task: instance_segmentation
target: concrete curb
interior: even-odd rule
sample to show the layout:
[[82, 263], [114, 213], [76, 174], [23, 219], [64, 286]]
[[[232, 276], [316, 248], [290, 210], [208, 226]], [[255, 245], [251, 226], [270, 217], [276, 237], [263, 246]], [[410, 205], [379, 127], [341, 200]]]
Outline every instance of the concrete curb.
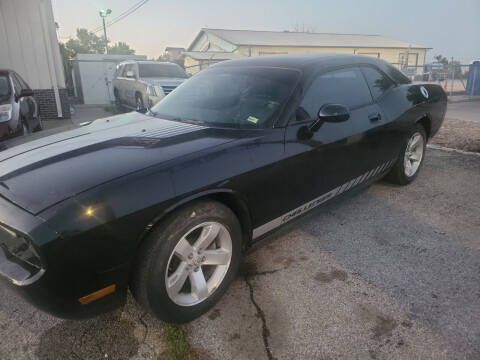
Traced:
[[457, 149], [439, 146], [438, 145], [428, 144], [427, 147], [428, 148], [436, 150], [444, 151], [449, 152], [453, 152], [465, 155], [469, 155], [478, 156], [480, 157], [480, 153], [474, 152], [465, 151]]
[[480, 96], [468, 96], [455, 98], [455, 96], [452, 97], [454, 98], [448, 97], [448, 103], [456, 103], [469, 102], [480, 101]]

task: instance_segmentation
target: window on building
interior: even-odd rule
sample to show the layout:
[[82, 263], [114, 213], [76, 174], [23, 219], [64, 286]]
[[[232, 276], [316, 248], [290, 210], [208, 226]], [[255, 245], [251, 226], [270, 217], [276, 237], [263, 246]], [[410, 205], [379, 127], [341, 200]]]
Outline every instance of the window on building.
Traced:
[[373, 57], [380, 58], [380, 53], [376, 52], [366, 52], [362, 53], [363, 52], [357, 54], [360, 55], [371, 56]]
[[402, 66], [417, 66], [418, 64], [418, 53], [408, 53], [408, 62], [407, 59], [407, 53], [399, 53], [399, 64]]

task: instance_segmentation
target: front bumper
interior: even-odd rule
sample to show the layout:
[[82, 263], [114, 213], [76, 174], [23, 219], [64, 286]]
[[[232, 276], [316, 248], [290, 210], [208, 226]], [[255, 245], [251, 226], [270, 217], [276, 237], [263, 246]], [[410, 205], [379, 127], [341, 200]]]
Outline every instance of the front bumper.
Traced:
[[[15, 255], [12, 244], [16, 240], [14, 236], [6, 239], [6, 231], [0, 232], [0, 278], [3, 284], [11, 287], [34, 306], [57, 317], [75, 319], [91, 317], [116, 308], [124, 303], [126, 296], [128, 284], [125, 280], [120, 283], [119, 278], [128, 279], [128, 266], [126, 265], [100, 272], [93, 271], [89, 272], [83, 270], [79, 264], [75, 264], [72, 260], [76, 254], [67, 251], [73, 247], [54, 231], [42, 220], [18, 207], [0, 196], [0, 227], [11, 233], [19, 234], [23, 240], [27, 239], [35, 249], [34, 253], [38, 254], [39, 262], [25, 261]], [[102, 298], [87, 304], [82, 304], [78, 299], [104, 287], [109, 284], [116, 284], [116, 291]], [[21, 246], [16, 247], [21, 250]]]

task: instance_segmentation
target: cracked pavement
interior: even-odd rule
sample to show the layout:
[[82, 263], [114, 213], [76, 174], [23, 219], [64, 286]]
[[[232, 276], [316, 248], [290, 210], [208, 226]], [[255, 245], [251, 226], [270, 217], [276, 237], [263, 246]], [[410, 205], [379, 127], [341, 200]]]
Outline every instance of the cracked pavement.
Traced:
[[[217, 305], [209, 312], [189, 325], [189, 341], [202, 359], [419, 359], [480, 359], [480, 161], [480, 157], [450, 153], [428, 149], [424, 166], [416, 182], [406, 187], [397, 187], [381, 182], [357, 193], [325, 205], [281, 229], [268, 238], [263, 245], [245, 257], [238, 278]], [[60, 320], [40, 312], [19, 298], [7, 288], [0, 285], [0, 359], [165, 359], [165, 348], [161, 339], [163, 324], [144, 312], [130, 296], [124, 308], [97, 318], [83, 321]]]

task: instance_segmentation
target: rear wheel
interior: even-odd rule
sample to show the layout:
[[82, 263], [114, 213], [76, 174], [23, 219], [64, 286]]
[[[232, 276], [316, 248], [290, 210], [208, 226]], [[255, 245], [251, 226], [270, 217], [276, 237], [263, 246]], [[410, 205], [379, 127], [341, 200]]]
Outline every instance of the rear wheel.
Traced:
[[237, 272], [241, 253], [241, 228], [237, 218], [229, 208], [220, 203], [211, 201], [200, 201], [187, 206], [177, 211], [155, 229], [141, 246], [132, 283], [132, 291], [137, 300], [159, 318], [165, 321], [179, 323], [191, 321], [206, 312], [217, 302], [233, 280]]
[[416, 124], [406, 137], [402, 147], [402, 151], [397, 161], [390, 172], [387, 176], [386, 179], [394, 183], [401, 185], [405, 185], [411, 183], [416, 177], [423, 163], [426, 146], [426, 132], [422, 125]]
[[119, 114], [120, 113], [124, 112], [124, 108], [121, 102], [119, 94], [117, 89], [115, 89], [114, 92], [115, 104], [116, 110]]
[[26, 135], [30, 133], [30, 131], [26, 120], [25, 119], [21, 119], [20, 129], [19, 134], [22, 135]]
[[38, 125], [32, 130], [35, 132], [37, 132], [43, 130], [43, 123], [40, 116], [38, 116]]

